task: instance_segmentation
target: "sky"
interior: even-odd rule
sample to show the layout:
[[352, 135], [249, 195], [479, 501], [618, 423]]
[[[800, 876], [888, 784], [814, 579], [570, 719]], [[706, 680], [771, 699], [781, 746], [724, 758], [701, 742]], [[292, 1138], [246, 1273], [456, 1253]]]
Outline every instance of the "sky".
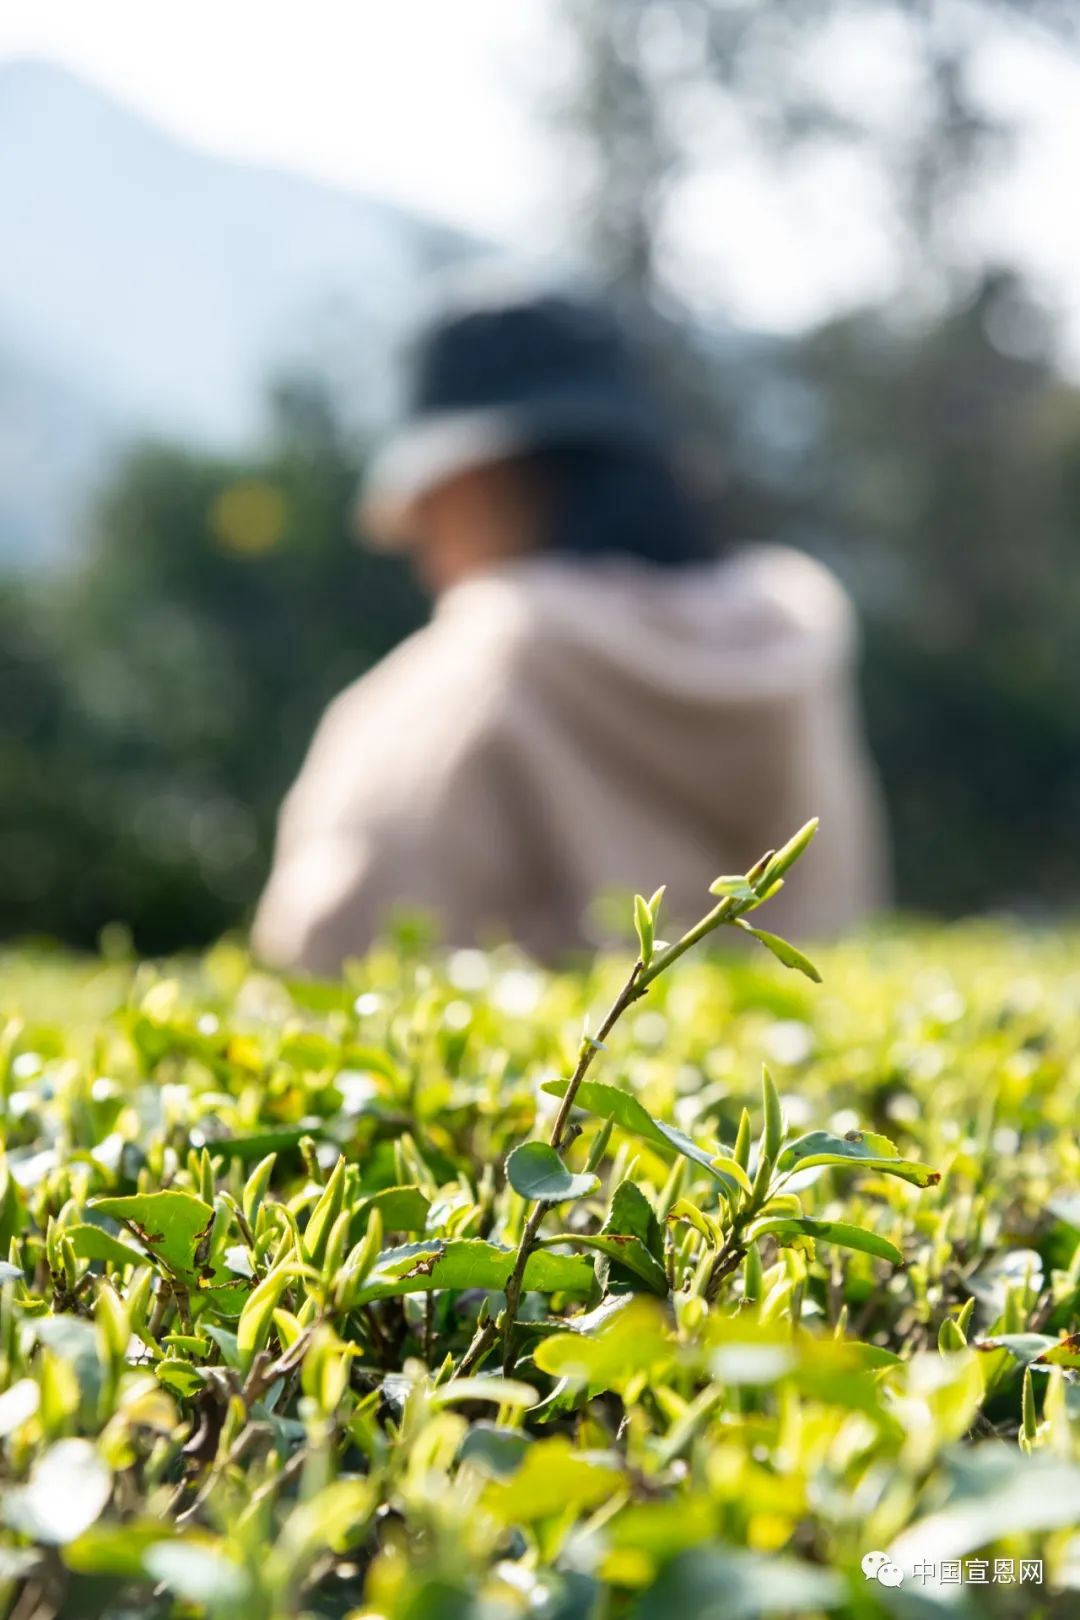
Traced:
[[551, 30], [543, 28], [546, 0], [181, 0], [4, 0], [0, 7], [0, 57], [45, 57], [111, 90], [129, 104], [185, 139], [226, 156], [286, 166], [337, 184], [375, 193], [488, 233], [517, 235], [527, 223], [520, 176], [552, 161], [531, 107], [532, 53], [537, 42], [551, 44]]
[[[540, 109], [565, 70], [551, 0], [225, 0], [5, 0], [0, 7], [0, 57], [45, 57], [91, 80], [193, 144], [234, 158], [277, 165], [394, 201], [536, 254], [565, 229], [563, 162]], [[672, 237], [683, 282], [706, 303], [753, 327], [791, 329], [885, 285], [890, 256], [872, 186], [852, 165], [832, 164], [778, 186], [748, 154], [726, 153], [724, 168], [689, 188]], [[1080, 146], [1080, 67], [1028, 41], [986, 55], [987, 90], [995, 102], [1019, 111], [1029, 126], [1014, 169], [993, 189], [972, 228], [1018, 253], [1064, 311], [1070, 356], [1080, 368], [1080, 212], [1074, 201]], [[884, 41], [845, 58], [834, 53], [827, 69], [859, 95], [894, 101], [902, 117], [903, 81]]]

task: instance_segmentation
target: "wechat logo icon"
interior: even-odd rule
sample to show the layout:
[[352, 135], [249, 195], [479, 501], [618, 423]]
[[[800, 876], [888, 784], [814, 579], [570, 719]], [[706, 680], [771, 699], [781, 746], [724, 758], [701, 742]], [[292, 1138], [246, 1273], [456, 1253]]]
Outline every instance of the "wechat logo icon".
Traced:
[[879, 1584], [889, 1587], [899, 1587], [904, 1578], [902, 1569], [890, 1559], [886, 1553], [874, 1550], [865, 1554], [861, 1561], [861, 1567], [866, 1580], [876, 1580]]

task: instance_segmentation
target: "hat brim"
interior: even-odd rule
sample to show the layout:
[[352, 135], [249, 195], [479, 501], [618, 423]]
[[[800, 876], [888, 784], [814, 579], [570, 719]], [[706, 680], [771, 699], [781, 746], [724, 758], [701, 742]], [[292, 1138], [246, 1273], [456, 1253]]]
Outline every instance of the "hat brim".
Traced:
[[659, 416], [636, 399], [607, 395], [592, 398], [579, 395], [522, 405], [447, 413], [418, 418], [391, 438], [373, 458], [359, 494], [355, 514], [358, 533], [372, 548], [391, 552], [407, 546], [416, 505], [425, 496], [460, 473], [548, 446], [575, 445], [658, 447], [666, 438]]

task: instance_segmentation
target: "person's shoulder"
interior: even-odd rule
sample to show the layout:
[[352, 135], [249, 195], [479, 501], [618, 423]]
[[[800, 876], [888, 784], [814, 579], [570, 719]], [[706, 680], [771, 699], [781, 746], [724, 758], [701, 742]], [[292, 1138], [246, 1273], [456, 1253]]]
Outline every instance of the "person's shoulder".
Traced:
[[528, 636], [508, 603], [489, 600], [486, 591], [440, 604], [429, 623], [409, 636], [378, 663], [332, 698], [322, 715], [312, 747], [312, 756], [319, 761], [332, 759], [341, 773], [345, 760], [355, 761], [355, 770], [381, 779], [412, 780], [419, 770], [429, 792], [437, 781], [477, 761], [506, 729], [519, 685], [520, 647]]
[[323, 718], [328, 725], [348, 724], [370, 707], [423, 705], [427, 699], [438, 699], [441, 708], [451, 699], [464, 700], [473, 692], [485, 690], [496, 661], [507, 654], [507, 627], [488, 616], [472, 614], [467, 618], [438, 611], [427, 624], [409, 635], [371, 668], [344, 688], [329, 704]]
[[727, 578], [745, 588], [782, 602], [839, 613], [850, 610], [850, 599], [838, 576], [822, 561], [794, 547], [778, 543], [750, 542], [733, 551], [720, 566]]
[[821, 560], [787, 545], [753, 542], [738, 549], [721, 563], [717, 578], [725, 590], [749, 611], [759, 611], [788, 626], [793, 631], [847, 645], [853, 639], [857, 625], [852, 601], [837, 575]]
[[566, 635], [567, 626], [581, 613], [581, 583], [575, 571], [544, 557], [522, 559], [472, 578], [450, 591], [440, 604], [432, 622], [433, 645], [437, 642], [439, 663], [453, 679], [477, 686], [476, 698], [486, 712], [496, 712], [531, 675], [537, 656], [544, 660]]

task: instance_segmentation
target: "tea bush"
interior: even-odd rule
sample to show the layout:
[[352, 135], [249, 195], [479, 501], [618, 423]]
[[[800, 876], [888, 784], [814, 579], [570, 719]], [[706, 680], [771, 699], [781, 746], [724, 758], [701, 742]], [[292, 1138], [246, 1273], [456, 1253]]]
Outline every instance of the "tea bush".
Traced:
[[[0, 1262], [0, 1610], [21, 1620], [90, 1616], [349, 1617], [740, 1620], [754, 1616], [1069, 1616], [1080, 1610], [1080, 1143], [1080, 976], [1075, 939], [980, 925], [883, 933], [821, 952], [819, 987], [805, 958], [767, 935], [780, 957], [692, 954], [654, 942], [656, 905], [639, 901], [640, 963], [606, 960], [579, 974], [545, 975], [510, 953], [427, 955], [401, 941], [350, 967], [341, 984], [289, 983], [256, 970], [235, 944], [195, 961], [158, 965], [14, 955], [2, 963]], [[721, 924], [756, 906], [778, 875], [767, 864], [718, 888]]]

